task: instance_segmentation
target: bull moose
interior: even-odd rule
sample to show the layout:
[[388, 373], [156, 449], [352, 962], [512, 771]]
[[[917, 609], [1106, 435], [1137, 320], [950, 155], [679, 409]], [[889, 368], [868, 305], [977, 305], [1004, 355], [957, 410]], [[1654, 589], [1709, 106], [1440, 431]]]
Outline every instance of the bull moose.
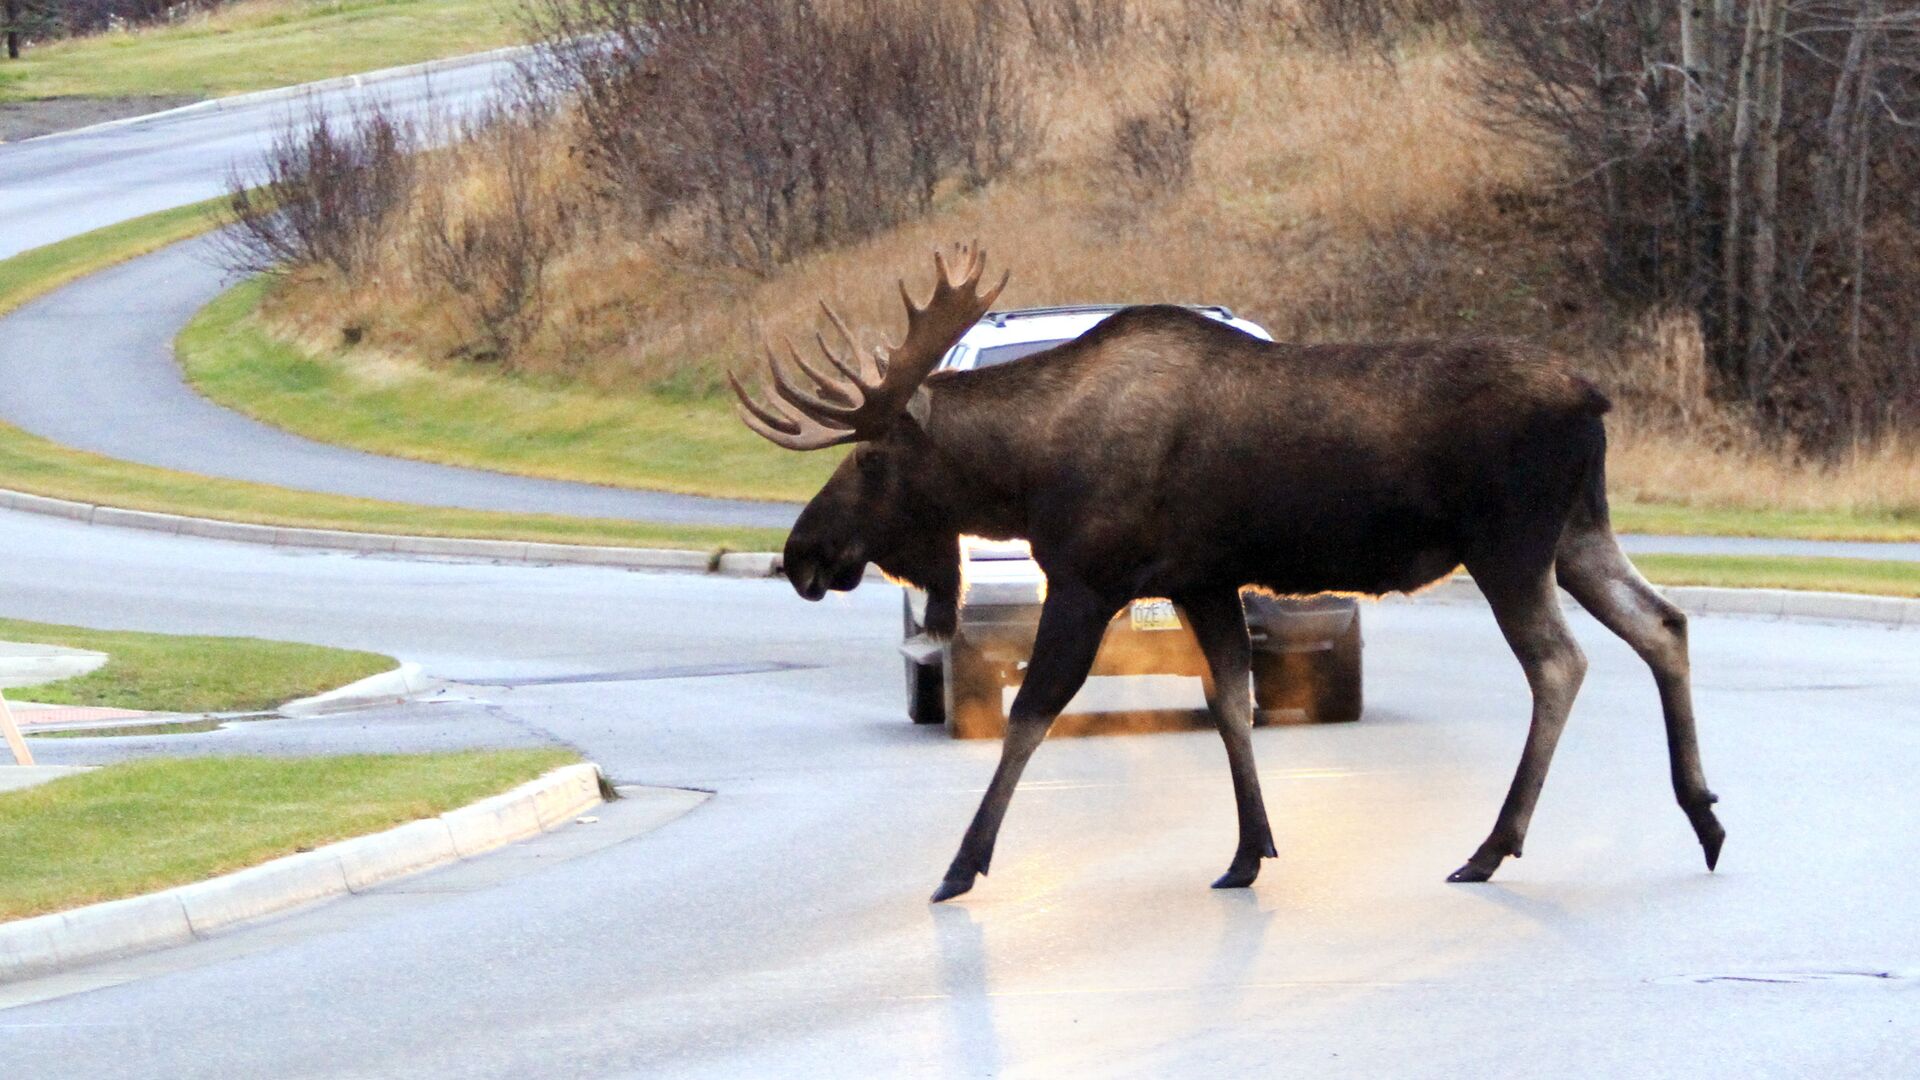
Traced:
[[988, 869], [999, 827], [1025, 764], [1087, 676], [1110, 618], [1137, 597], [1169, 597], [1182, 607], [1208, 660], [1209, 706], [1224, 741], [1238, 808], [1238, 848], [1216, 888], [1248, 887], [1275, 848], [1252, 754], [1248, 640], [1240, 592], [1249, 587], [1284, 595], [1413, 592], [1465, 565], [1484, 594], [1532, 689], [1532, 721], [1518, 769], [1490, 835], [1448, 881], [1485, 882], [1508, 855], [1518, 857], [1554, 750], [1587, 664], [1558, 607], [1555, 581], [1650, 665], [1663, 707], [1673, 789], [1713, 869], [1725, 836], [1701, 767], [1691, 702], [1686, 618], [1639, 575], [1613, 537], [1604, 482], [1606, 397], [1563, 361], [1532, 347], [1492, 341], [1307, 345], [1267, 342], [1175, 305], [1126, 307], [1080, 337], [1016, 364], [929, 376], [943, 355], [988, 309], [1007, 281], [981, 292], [985, 253], [970, 246], [936, 257], [933, 295], [920, 305], [900, 282], [909, 322], [901, 344], [865, 352], [833, 309], [821, 305], [844, 348], [817, 336], [825, 368], [788, 346], [791, 368], [767, 349], [774, 401], [758, 402], [730, 375], [744, 424], [793, 451], [858, 443], [797, 519], [784, 548], [784, 574], [806, 600], [857, 587], [868, 563], [929, 593], [928, 629], [951, 634], [961, 590], [958, 537], [1026, 539], [1048, 582], [1032, 659], [1012, 705], [998, 768], [933, 901], [963, 895]]

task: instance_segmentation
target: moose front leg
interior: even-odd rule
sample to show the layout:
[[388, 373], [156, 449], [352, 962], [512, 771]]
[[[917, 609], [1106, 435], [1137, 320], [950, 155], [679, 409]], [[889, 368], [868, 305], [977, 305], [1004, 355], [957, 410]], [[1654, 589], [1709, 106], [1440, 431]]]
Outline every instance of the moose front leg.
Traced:
[[1119, 604], [1104, 601], [1090, 589], [1073, 582], [1050, 577], [1031, 660], [1009, 714], [1001, 759], [984, 797], [943, 880], [931, 898], [937, 903], [969, 892], [977, 876], [987, 875], [998, 831], [1024, 767], [1049, 730], [1054, 719], [1084, 683], [1099, 648], [1106, 626]]
[[1209, 666], [1208, 702], [1226, 748], [1233, 783], [1238, 819], [1238, 845], [1228, 871], [1212, 884], [1214, 889], [1243, 888], [1252, 885], [1259, 872], [1261, 859], [1277, 855], [1259, 783], [1251, 739], [1253, 712], [1250, 679], [1250, 646], [1243, 605], [1237, 589], [1181, 598], [1181, 603]]

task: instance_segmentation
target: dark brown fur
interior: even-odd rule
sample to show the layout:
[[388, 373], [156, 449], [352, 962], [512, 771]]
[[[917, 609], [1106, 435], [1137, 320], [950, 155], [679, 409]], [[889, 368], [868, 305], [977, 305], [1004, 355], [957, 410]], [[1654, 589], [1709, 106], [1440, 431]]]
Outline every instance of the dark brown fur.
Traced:
[[1535, 690], [1534, 734], [1498, 825], [1455, 880], [1484, 880], [1506, 855], [1518, 853], [1552, 746], [1585, 666], [1552, 597], [1554, 576], [1654, 664], [1666, 703], [1677, 793], [1713, 863], [1722, 836], [1699, 768], [1685, 678], [1684, 618], [1640, 580], [1612, 542], [1604, 497], [1605, 398], [1562, 360], [1523, 345], [1489, 341], [1309, 346], [1267, 343], [1181, 307], [1126, 308], [1077, 340], [1012, 365], [929, 377], [923, 419], [902, 418], [856, 449], [800, 517], [786, 547], [786, 571], [803, 596], [852, 587], [867, 561], [930, 591], [935, 628], [950, 629], [959, 586], [958, 535], [1028, 539], [1050, 585], [1033, 661], [1013, 707], [1003, 765], [936, 899], [960, 894], [986, 869], [1000, 817], [1026, 758], [1084, 678], [1106, 621], [1130, 599], [1165, 595], [1182, 604], [1215, 665], [1218, 713], [1241, 805], [1241, 843], [1223, 886], [1249, 884], [1272, 844], [1252, 767], [1239, 589], [1252, 585], [1285, 594], [1417, 591], [1465, 563], [1487, 595]]

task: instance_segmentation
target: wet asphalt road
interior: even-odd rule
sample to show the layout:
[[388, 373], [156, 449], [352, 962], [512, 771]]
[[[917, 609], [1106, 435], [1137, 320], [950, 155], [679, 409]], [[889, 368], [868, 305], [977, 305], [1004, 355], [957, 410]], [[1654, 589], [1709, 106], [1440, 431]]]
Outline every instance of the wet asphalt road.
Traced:
[[[245, 632], [392, 651], [473, 683], [457, 701], [315, 721], [269, 722], [175, 744], [179, 749], [290, 752], [556, 740], [582, 749], [622, 781], [713, 789], [709, 802], [658, 831], [486, 888], [398, 909], [366, 897], [264, 927], [273, 947], [236, 957], [213, 942], [176, 951], [146, 979], [0, 1011], [8, 1076], [948, 1076], [1395, 1075], [1895, 1076], [1918, 1070], [1920, 805], [1908, 793], [1919, 740], [1920, 632], [1720, 618], [1694, 620], [1695, 666], [1706, 763], [1731, 835], [1719, 874], [1709, 875], [1668, 792], [1658, 708], [1645, 668], [1583, 615], [1574, 623], [1593, 661], [1527, 847], [1488, 887], [1442, 882], [1488, 827], [1525, 734], [1525, 685], [1484, 608], [1395, 602], [1367, 607], [1369, 715], [1356, 726], [1262, 729], [1255, 738], [1282, 853], [1250, 893], [1208, 891], [1233, 846], [1231, 796], [1218, 739], [1205, 732], [1055, 740], [1041, 750], [1014, 806], [991, 877], [956, 905], [925, 904], [993, 765], [993, 744], [951, 742], [902, 718], [896, 592], [881, 586], [809, 606], [776, 582], [298, 554], [0, 514], [0, 586], [10, 615], [152, 629]], [[649, 672], [725, 661], [796, 667], [732, 676], [659, 678]], [[48, 760], [89, 757], [87, 742], [43, 743]], [[114, 753], [166, 748], [151, 738], [119, 744]]]

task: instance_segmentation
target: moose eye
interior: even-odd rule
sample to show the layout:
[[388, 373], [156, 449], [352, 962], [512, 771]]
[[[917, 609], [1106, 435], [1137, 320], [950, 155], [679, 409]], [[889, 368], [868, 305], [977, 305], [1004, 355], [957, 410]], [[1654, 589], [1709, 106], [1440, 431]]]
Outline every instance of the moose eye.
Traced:
[[885, 462], [882, 456], [874, 453], [862, 451], [855, 454], [856, 466], [864, 479], [871, 480], [879, 480], [885, 476]]

